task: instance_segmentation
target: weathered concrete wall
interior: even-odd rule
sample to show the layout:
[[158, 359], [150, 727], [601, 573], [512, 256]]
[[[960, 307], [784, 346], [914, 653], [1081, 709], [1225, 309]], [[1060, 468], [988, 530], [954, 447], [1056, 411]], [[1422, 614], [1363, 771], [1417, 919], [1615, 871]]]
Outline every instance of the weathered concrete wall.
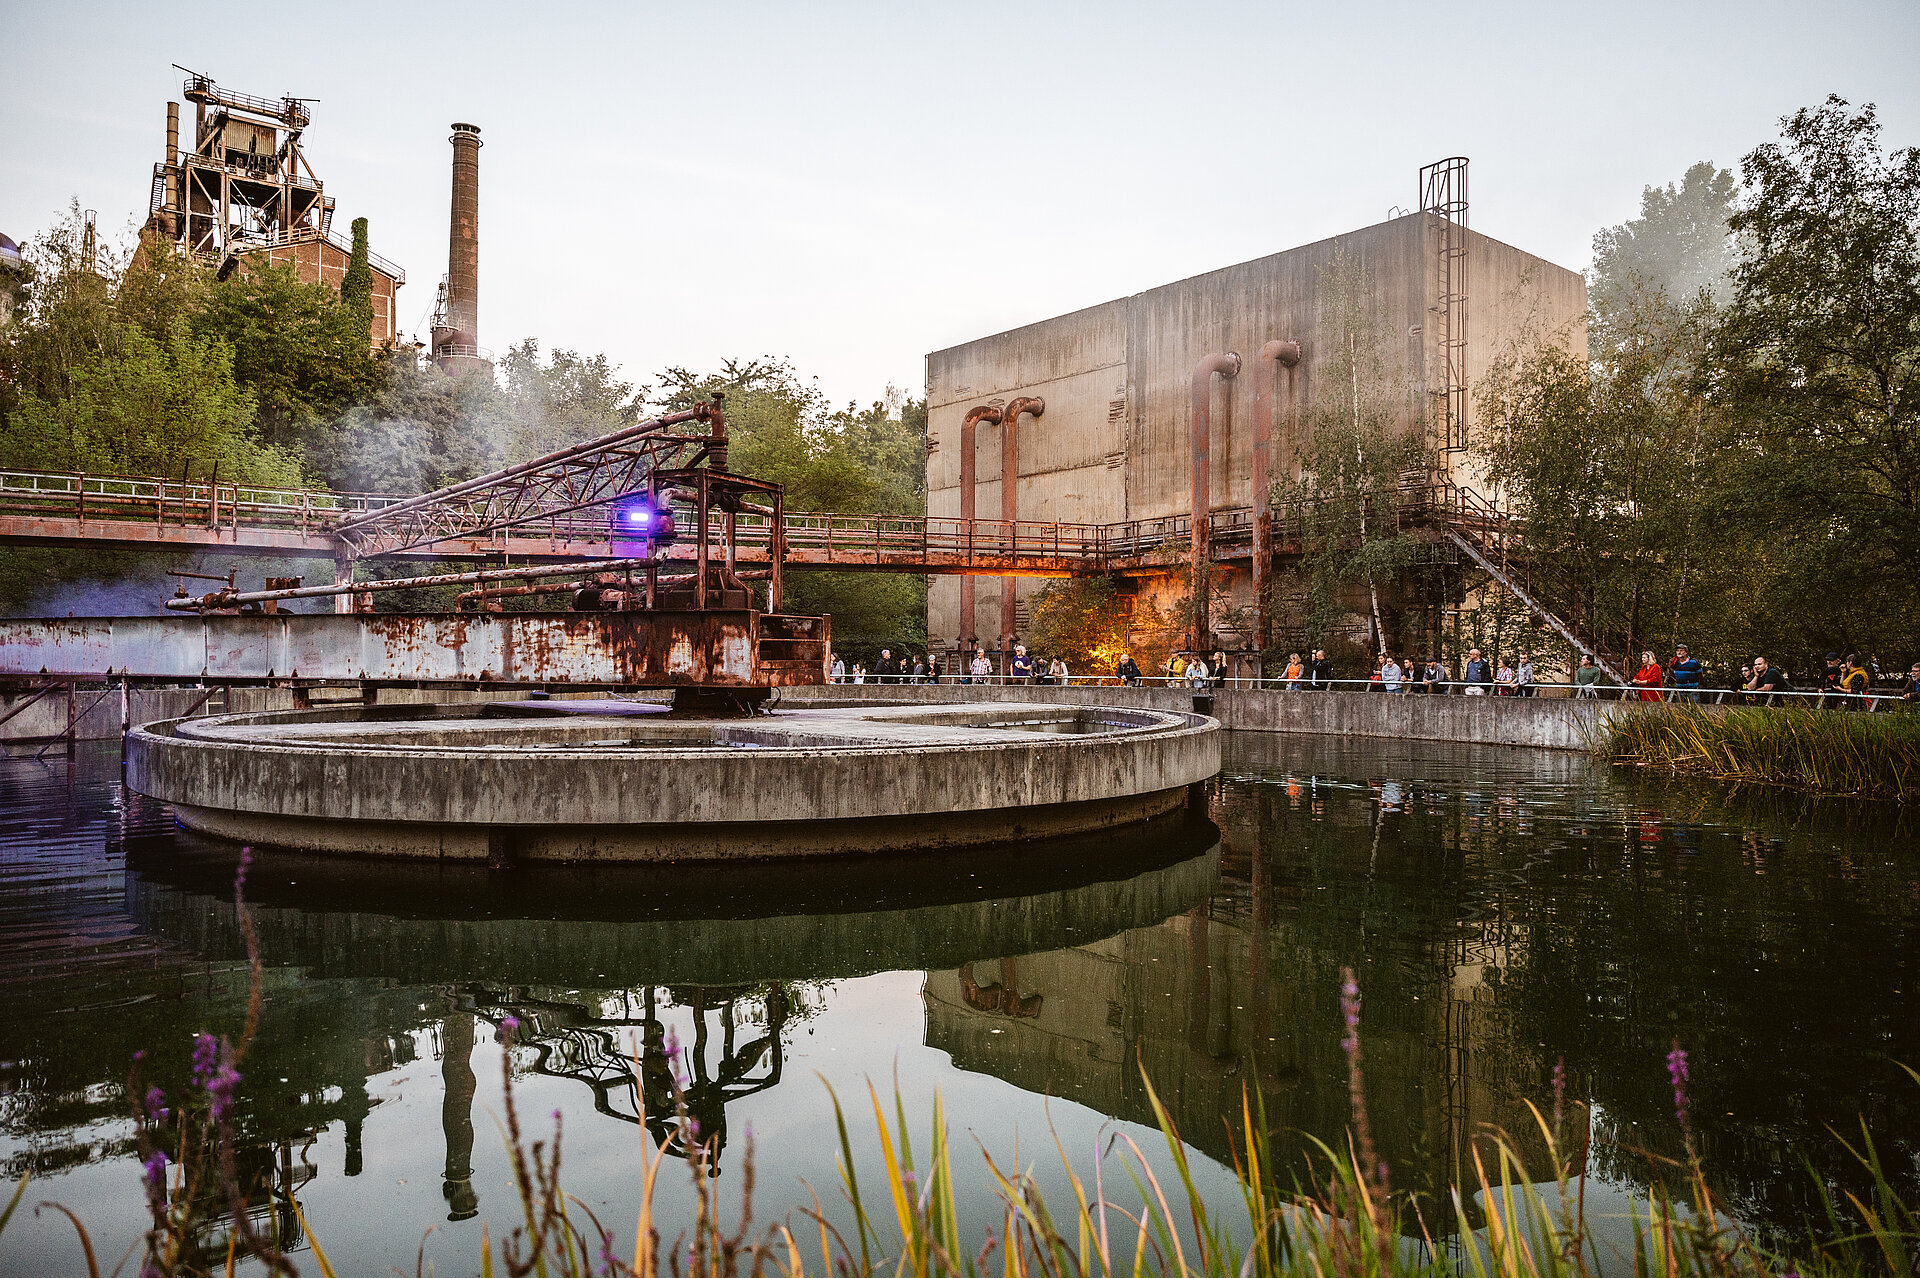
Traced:
[[[1046, 414], [1019, 427], [1019, 515], [1024, 519], [1106, 523], [1186, 514], [1191, 503], [1190, 390], [1194, 364], [1211, 351], [1237, 351], [1248, 361], [1239, 377], [1216, 384], [1212, 428], [1212, 503], [1218, 508], [1252, 503], [1253, 357], [1267, 339], [1300, 340], [1304, 358], [1292, 375], [1297, 412], [1303, 419], [1319, 398], [1345, 392], [1335, 342], [1320, 340], [1335, 301], [1322, 286], [1323, 269], [1341, 254], [1367, 272], [1366, 318], [1380, 336], [1383, 378], [1409, 424], [1422, 421], [1442, 364], [1433, 308], [1438, 302], [1437, 218], [1414, 214], [930, 354], [925, 358], [931, 449], [927, 472], [930, 513], [958, 515], [959, 427], [968, 407], [1032, 394], [1046, 398]], [[1586, 291], [1582, 275], [1469, 231], [1468, 377], [1471, 384], [1514, 339], [1531, 333], [1585, 351]], [[978, 433], [978, 514], [999, 519], [1001, 427], [982, 426]], [[960, 634], [957, 580], [937, 577], [929, 594], [929, 631], [939, 644]], [[997, 635], [1000, 582], [983, 578], [977, 590], [976, 634]], [[1287, 438], [1277, 437], [1272, 459], [1276, 479], [1298, 467]], [[1462, 482], [1479, 483], [1480, 471], [1462, 454], [1445, 456]], [[1275, 415], [1286, 430], [1285, 378]], [[1015, 582], [1022, 601], [1043, 583]]]
[[[236, 687], [229, 690], [223, 705], [220, 692], [205, 702], [205, 688], [128, 689], [128, 719], [133, 726], [194, 714], [255, 713], [296, 708], [292, 689], [267, 687]], [[67, 726], [66, 693], [51, 694], [0, 726], [0, 743], [38, 739], [65, 732]], [[438, 688], [378, 688], [376, 704], [460, 704], [524, 698], [526, 689], [486, 690]], [[77, 740], [106, 740], [121, 734], [121, 701], [117, 687], [82, 716], [78, 723]], [[0, 691], [0, 715], [26, 699], [32, 692]], [[338, 700], [351, 698], [358, 690], [350, 688], [313, 689], [315, 698]], [[76, 713], [98, 697], [101, 689], [83, 689], [75, 696]], [[563, 697], [598, 694], [558, 694]]]
[[[1557, 698], [1502, 698], [1351, 692], [1223, 690], [1212, 693], [1214, 716], [1229, 730], [1453, 742], [1585, 751], [1590, 733], [1605, 715], [1605, 703]], [[1194, 693], [1182, 688], [937, 686], [933, 685], [840, 685], [789, 691], [778, 704], [795, 708], [855, 703], [1010, 701], [1113, 706], [1171, 711], [1194, 709]]]

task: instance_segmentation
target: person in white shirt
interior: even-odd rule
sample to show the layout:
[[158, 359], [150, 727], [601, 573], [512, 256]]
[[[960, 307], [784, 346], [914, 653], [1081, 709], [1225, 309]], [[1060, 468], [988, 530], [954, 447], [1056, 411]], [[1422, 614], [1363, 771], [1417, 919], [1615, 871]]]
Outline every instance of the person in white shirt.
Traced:
[[1390, 654], [1385, 657], [1381, 672], [1383, 691], [1390, 693], [1401, 692], [1403, 672], [1401, 667]]
[[1184, 675], [1186, 683], [1189, 688], [1201, 688], [1207, 686], [1210, 678], [1210, 672], [1205, 661], [1196, 655], [1189, 660], [1185, 668]]
[[992, 665], [983, 649], [977, 649], [970, 666], [970, 675], [975, 682], [984, 682], [992, 673]]
[[1067, 665], [1062, 659], [1056, 657], [1049, 664], [1049, 676], [1054, 685], [1065, 686], [1069, 681], [1069, 673]]

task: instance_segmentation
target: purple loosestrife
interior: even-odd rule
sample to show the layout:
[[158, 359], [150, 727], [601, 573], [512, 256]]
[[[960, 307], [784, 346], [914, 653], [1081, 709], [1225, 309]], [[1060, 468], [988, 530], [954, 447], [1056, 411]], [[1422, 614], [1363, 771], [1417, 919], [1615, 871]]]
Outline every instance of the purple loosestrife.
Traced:
[[1360, 1037], [1361, 996], [1353, 968], [1342, 967], [1341, 1004], [1346, 1033], [1341, 1045], [1348, 1058], [1350, 1097], [1359, 1176], [1368, 1211], [1372, 1214], [1389, 1193], [1386, 1164], [1379, 1159], [1372, 1140], [1365, 1098]]
[[167, 1105], [164, 1091], [156, 1086], [148, 1089], [143, 1101], [142, 1110], [145, 1117], [156, 1125], [163, 1125], [168, 1122], [171, 1112]]
[[1690, 1076], [1687, 1054], [1676, 1038], [1667, 1057], [1667, 1066], [1673, 1089], [1673, 1100], [1676, 1115], [1684, 1136], [1691, 1142], [1687, 1087]]
[[168, 1156], [165, 1151], [155, 1148], [143, 1163], [143, 1183], [149, 1208], [156, 1220], [164, 1218], [167, 1208], [167, 1176]]
[[1559, 1139], [1563, 1124], [1564, 1106], [1566, 1091], [1566, 1073], [1564, 1056], [1556, 1060], [1552, 1076], [1554, 1100], [1553, 1117], [1553, 1129], [1556, 1140]]
[[196, 1034], [191, 1059], [192, 1080], [203, 1090], [209, 1086], [218, 1068], [219, 1058], [218, 1041], [210, 1034]]

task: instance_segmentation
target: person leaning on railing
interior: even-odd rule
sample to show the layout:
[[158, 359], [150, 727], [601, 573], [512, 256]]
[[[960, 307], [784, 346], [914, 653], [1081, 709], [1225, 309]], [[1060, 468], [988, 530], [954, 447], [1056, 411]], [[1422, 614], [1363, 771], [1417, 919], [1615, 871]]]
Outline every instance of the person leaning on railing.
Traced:
[[1762, 704], [1772, 706], [1780, 704], [1780, 697], [1772, 694], [1789, 693], [1793, 690], [1784, 672], [1771, 666], [1764, 656], [1755, 656], [1752, 665], [1752, 678], [1744, 685], [1746, 691], [1765, 694], [1761, 700]]
[[1314, 648], [1308, 673], [1310, 685], [1315, 691], [1331, 691], [1334, 685], [1334, 668], [1323, 648]]
[[1598, 699], [1598, 685], [1603, 674], [1595, 663], [1592, 656], [1583, 654], [1573, 676], [1574, 697], [1578, 699]]
[[1702, 664], [1696, 659], [1691, 657], [1687, 644], [1676, 645], [1675, 655], [1668, 667], [1668, 674], [1675, 690], [1673, 700], [1698, 703], [1700, 699], [1699, 689], [1702, 677]]

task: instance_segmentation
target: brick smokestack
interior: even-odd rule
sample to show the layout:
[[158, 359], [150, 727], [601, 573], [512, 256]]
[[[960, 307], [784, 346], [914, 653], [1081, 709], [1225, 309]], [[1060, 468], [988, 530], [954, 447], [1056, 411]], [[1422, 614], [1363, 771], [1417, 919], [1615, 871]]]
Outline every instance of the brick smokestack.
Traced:
[[450, 140], [453, 148], [448, 285], [447, 324], [453, 331], [451, 339], [462, 355], [478, 354], [478, 153], [481, 145], [478, 126], [455, 122]]

